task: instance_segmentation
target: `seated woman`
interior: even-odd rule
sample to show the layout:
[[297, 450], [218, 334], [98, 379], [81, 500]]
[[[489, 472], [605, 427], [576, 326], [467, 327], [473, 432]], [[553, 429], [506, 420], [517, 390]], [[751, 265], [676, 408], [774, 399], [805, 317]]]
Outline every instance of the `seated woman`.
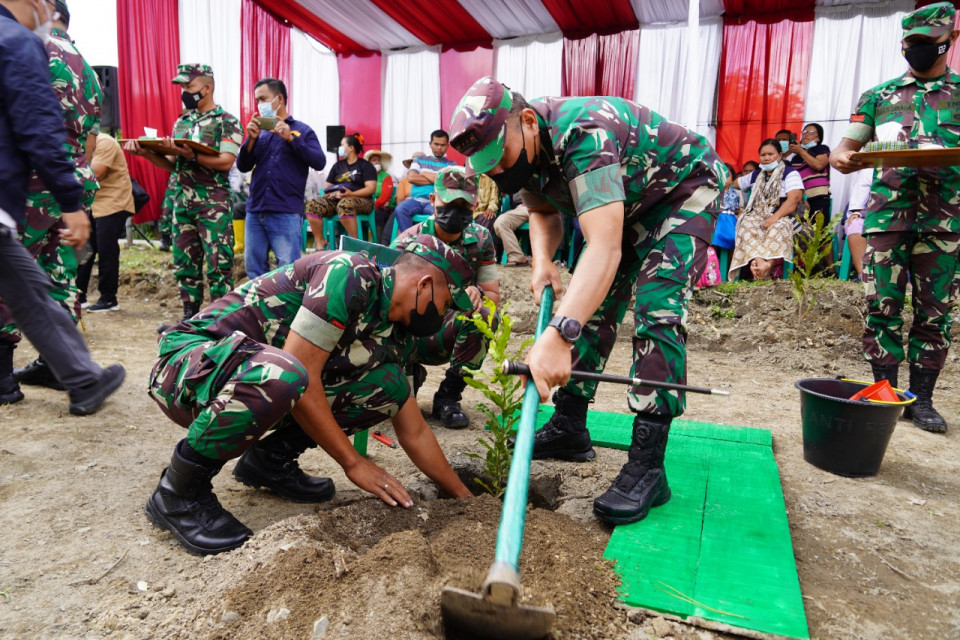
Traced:
[[396, 201], [393, 177], [389, 173], [389, 169], [392, 162], [392, 155], [377, 149], [366, 151], [364, 158], [373, 165], [377, 172], [377, 182], [375, 191], [373, 195], [376, 231], [373, 237], [375, 240], [380, 237], [383, 227], [396, 205]]
[[747, 203], [737, 222], [735, 247], [728, 274], [729, 279], [748, 275], [740, 272], [743, 267], [748, 267], [752, 279], [770, 279], [782, 276], [783, 262], [793, 262], [793, 221], [791, 217], [801, 202], [803, 191], [803, 184], [798, 171], [784, 165], [780, 144], [775, 139], [765, 139], [759, 147], [760, 169], [738, 179], [737, 183], [743, 194], [749, 192]]
[[337, 216], [349, 235], [358, 237], [356, 216], [370, 213], [373, 209], [373, 197], [377, 184], [377, 171], [372, 164], [360, 156], [362, 152], [363, 138], [358, 132], [344, 137], [338, 150], [338, 161], [332, 167], [327, 175], [324, 195], [307, 203], [306, 212], [311, 231], [317, 240], [317, 247], [321, 250], [326, 248], [323, 233], [323, 219]]

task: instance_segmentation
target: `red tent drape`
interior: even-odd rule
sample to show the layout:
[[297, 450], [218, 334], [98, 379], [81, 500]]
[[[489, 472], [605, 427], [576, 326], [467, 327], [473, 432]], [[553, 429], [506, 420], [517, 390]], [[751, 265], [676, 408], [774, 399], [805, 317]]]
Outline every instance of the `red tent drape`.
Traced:
[[[154, 128], [162, 134], [169, 134], [181, 110], [180, 91], [170, 81], [175, 75], [180, 55], [179, 46], [178, 8], [176, 1], [158, 2], [154, 0], [117, 0], [117, 29], [119, 61], [118, 78], [122, 133], [126, 137], [138, 137], [144, 135], [144, 126]], [[131, 174], [150, 194], [151, 200], [134, 219], [138, 223], [159, 219], [160, 209], [169, 174], [158, 169], [144, 159], [126, 154]], [[150, 38], [144, 37], [145, 25], [149, 25]]]
[[637, 28], [639, 24], [630, 0], [593, 0], [586, 2], [579, 0], [542, 0], [544, 6], [565, 35], [576, 34], [605, 33]]
[[260, 78], [270, 77], [280, 79], [287, 85], [290, 95], [296, 90], [290, 86], [290, 27], [283, 24], [275, 17], [251, 0], [243, 0], [241, 16], [242, 51], [241, 56], [241, 114], [234, 114], [244, 126], [256, 112], [254, 96], [254, 85]]
[[813, 10], [809, 9], [772, 22], [765, 18], [725, 18], [719, 80], [716, 148], [721, 157], [739, 168], [744, 160], [756, 158], [758, 145], [764, 138], [771, 137], [780, 129], [786, 128], [799, 132], [803, 124], [804, 103], [813, 39]]
[[591, 34], [580, 38], [564, 37], [563, 54], [562, 96], [585, 96], [602, 95], [617, 96], [629, 99], [634, 99], [638, 57], [639, 37], [639, 30], [635, 29], [604, 35]]
[[433, 0], [429, 3], [418, 0], [371, 0], [385, 13], [407, 30], [426, 44], [431, 46], [450, 42], [465, 43], [490, 42], [491, 36], [473, 17], [468, 11], [455, 0]]
[[[439, 67], [441, 95], [441, 128], [448, 131], [455, 110], [460, 100], [472, 84], [480, 77], [494, 74], [494, 62], [492, 45], [463, 51], [452, 48], [445, 48], [441, 51]], [[447, 156], [462, 165], [465, 158], [451, 147], [448, 151]]]
[[376, 52], [361, 54], [345, 54], [337, 56], [340, 88], [340, 123], [345, 126], [347, 135], [359, 131], [364, 137], [365, 147], [370, 149], [381, 146], [381, 103], [382, 99], [381, 78], [381, 54]]

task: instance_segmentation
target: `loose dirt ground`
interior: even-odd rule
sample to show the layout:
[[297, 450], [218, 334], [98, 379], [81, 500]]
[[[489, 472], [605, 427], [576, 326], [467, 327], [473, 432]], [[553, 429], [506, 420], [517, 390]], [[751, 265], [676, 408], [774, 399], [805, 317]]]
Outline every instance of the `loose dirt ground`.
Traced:
[[[234, 482], [228, 465], [214, 483], [223, 504], [257, 533], [247, 545], [232, 553], [202, 559], [183, 553], [168, 534], [149, 526], [141, 509], [183, 430], [165, 419], [144, 390], [154, 357], [157, 323], [176, 319], [179, 309], [165, 255], [136, 249], [125, 251], [120, 312], [86, 316], [86, 337], [97, 360], [127, 366], [128, 382], [97, 416], [70, 417], [63, 393], [28, 387], [26, 401], [0, 410], [0, 638], [313, 638], [314, 624], [326, 617], [326, 638], [452, 638], [438, 615], [439, 590], [446, 584], [475, 587], [491, 560], [500, 504], [488, 497], [465, 502], [441, 500], [402, 453], [371, 441], [371, 458], [403, 481], [418, 499], [409, 511], [393, 510], [353, 487], [330, 459], [316, 449], [302, 456], [304, 469], [336, 479], [336, 499], [319, 507], [292, 504]], [[858, 286], [835, 282], [820, 292], [815, 309], [801, 320], [787, 283], [699, 293], [690, 308], [689, 377], [692, 384], [726, 388], [735, 394], [730, 400], [690, 395], [686, 418], [772, 430], [811, 635], [818, 638], [960, 638], [960, 437], [960, 366], [952, 355], [938, 385], [937, 406], [955, 426], [947, 435], [931, 435], [900, 421], [877, 477], [846, 479], [816, 469], [803, 460], [796, 380], [807, 377], [869, 374], [858, 353], [862, 305]], [[600, 557], [611, 532], [591, 516], [591, 500], [606, 488], [625, 459], [624, 452], [601, 449], [591, 464], [534, 462], [535, 504], [529, 513], [522, 563], [523, 583], [532, 600], [552, 602], [560, 614], [556, 638], [726, 637], [654, 617], [633, 616], [613, 605], [617, 582]], [[471, 475], [468, 451], [479, 451], [481, 414], [472, 408], [480, 396], [468, 389], [466, 402], [475, 426], [463, 431], [436, 430], [441, 444], [463, 475]], [[526, 288], [529, 269], [502, 269], [503, 289], [521, 330], [531, 332], [535, 314]], [[624, 389], [601, 384], [595, 409], [625, 411]], [[626, 374], [631, 358], [628, 321], [607, 370]], [[436, 368], [419, 398], [426, 413], [440, 375]], [[35, 357], [28, 344], [15, 354], [18, 366]]]

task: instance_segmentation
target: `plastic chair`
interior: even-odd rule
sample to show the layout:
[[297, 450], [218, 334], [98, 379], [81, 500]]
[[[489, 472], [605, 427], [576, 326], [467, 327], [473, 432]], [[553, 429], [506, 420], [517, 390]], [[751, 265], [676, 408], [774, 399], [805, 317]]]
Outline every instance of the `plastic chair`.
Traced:
[[[417, 214], [412, 217], [413, 223], [416, 224], [424, 221], [432, 217], [432, 215], [421, 214]], [[390, 242], [392, 245], [393, 240], [399, 235], [398, 222], [394, 216], [393, 227]]]
[[721, 273], [721, 282], [726, 282], [728, 279], [728, 271], [731, 254], [730, 250], [714, 246], [714, 249], [717, 255]]
[[[529, 222], [524, 223], [515, 229], [515, 233], [522, 231], [526, 233], [526, 243], [520, 241], [521, 247], [526, 247], [526, 251], [530, 251], [529, 230]], [[506, 252], [502, 252], [501, 265], [506, 265], [508, 261]]]
[[357, 231], [360, 239], [364, 239], [364, 234], [369, 232], [369, 239], [372, 243], [376, 241], [375, 235], [376, 233], [375, 210], [371, 210], [371, 212], [367, 214], [359, 214], [356, 216], [357, 224]]

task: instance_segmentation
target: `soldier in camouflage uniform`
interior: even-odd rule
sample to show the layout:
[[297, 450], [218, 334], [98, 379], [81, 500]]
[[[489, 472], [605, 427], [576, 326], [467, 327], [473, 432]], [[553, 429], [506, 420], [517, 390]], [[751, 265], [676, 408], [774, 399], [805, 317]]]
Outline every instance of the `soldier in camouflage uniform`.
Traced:
[[241, 545], [252, 532], [220, 507], [209, 482], [227, 460], [240, 457], [233, 474], [241, 483], [270, 489], [288, 499], [305, 503], [327, 500], [335, 493], [331, 479], [306, 476], [296, 462], [301, 453], [316, 443], [334, 458], [353, 483], [393, 506], [413, 504], [400, 482], [353, 450], [347, 436], [391, 418], [398, 440], [415, 464], [445, 492], [459, 498], [471, 495], [449, 465], [419, 410], [403, 368], [416, 338], [435, 334], [448, 307], [469, 312], [474, 306], [464, 288], [474, 276], [467, 262], [435, 237], [424, 235], [408, 246], [393, 267], [381, 269], [362, 255], [343, 252], [319, 252], [257, 278], [222, 297], [198, 315], [171, 328], [159, 340], [159, 357], [149, 379], [149, 392], [165, 414], [188, 430], [145, 508], [150, 521], [171, 531], [189, 551], [201, 554], [221, 552]]
[[212, 301], [224, 295], [232, 288], [233, 252], [231, 198], [228, 176], [242, 142], [242, 130], [238, 120], [215, 103], [213, 71], [207, 64], [180, 64], [172, 82], [183, 86], [182, 99], [185, 110], [174, 124], [171, 138], [186, 138], [218, 150], [218, 155], [197, 154], [192, 148], [174, 144], [172, 139], [167, 139], [167, 146], [178, 151], [176, 155], [162, 155], [143, 148], [135, 141], [127, 142], [127, 150], [142, 155], [155, 165], [176, 175], [173, 215], [173, 257], [185, 319], [199, 312], [203, 298], [203, 271], [205, 266]]
[[[534, 457], [584, 461], [595, 456], [586, 426], [586, 409], [596, 390], [596, 382], [569, 382], [571, 369], [602, 372], [627, 309], [633, 301], [635, 323], [633, 376], [682, 384], [686, 380], [686, 305], [705, 264], [727, 170], [706, 139], [633, 102], [619, 98], [597, 97], [534, 100], [531, 104], [489, 76], [478, 80], [462, 99], [451, 124], [451, 145], [466, 156], [472, 169], [489, 174], [504, 194], [519, 193], [530, 212], [530, 233], [534, 256], [531, 286], [537, 303], [546, 284], [561, 292], [560, 273], [551, 260], [563, 237], [562, 215], [577, 216], [588, 244], [570, 286], [546, 332], [536, 342], [527, 360], [543, 399], [553, 385], [564, 384], [554, 397], [556, 409], [549, 423], [535, 436]], [[609, 490], [593, 502], [596, 515], [611, 523], [626, 523], [644, 518], [651, 507], [665, 503], [671, 497], [662, 461], [672, 417], [682, 414], [685, 397], [677, 392], [633, 386], [628, 393], [629, 408], [636, 413], [628, 461]]]
[[162, 251], [169, 251], [172, 243], [173, 213], [175, 203], [177, 174], [173, 171], [170, 175], [161, 205], [160, 219], [158, 224], [161, 237], [161, 241], [159, 249]]
[[[464, 167], [452, 166], [440, 169], [435, 180], [435, 191], [429, 196], [435, 212], [433, 217], [406, 230], [394, 240], [391, 246], [402, 250], [422, 234], [436, 236], [464, 258], [476, 275], [467, 290], [474, 302], [474, 312], [480, 313], [489, 323], [489, 309], [482, 304], [485, 296], [499, 306], [500, 294], [494, 244], [489, 231], [473, 222], [473, 214], [477, 201], [478, 185], [476, 176], [468, 176]], [[442, 426], [449, 428], [465, 428], [470, 421], [459, 405], [465, 385], [463, 368], [474, 371], [480, 368], [487, 351], [487, 340], [471, 321], [458, 319], [459, 313], [451, 310], [444, 319], [443, 327], [437, 335], [417, 341], [413, 359], [416, 364], [440, 365], [451, 364], [434, 397], [432, 415], [440, 420]]]
[[[100, 105], [102, 97], [100, 85], [95, 73], [74, 45], [65, 29], [68, 18], [62, 8], [46, 45], [52, 87], [61, 105], [67, 137], [65, 147], [69, 158], [74, 162], [76, 176], [84, 187], [83, 208], [90, 216], [95, 193], [99, 186], [92, 170], [88, 165], [100, 130]], [[61, 215], [61, 207], [34, 170], [30, 178], [26, 212], [27, 220], [19, 238], [54, 284], [49, 293], [70, 315], [76, 323], [80, 315], [80, 300], [76, 280], [78, 265], [75, 249], [61, 241], [60, 231], [66, 228]], [[14, 369], [14, 378], [21, 384], [44, 386], [59, 390], [65, 389], [41, 357], [25, 367]], [[20, 341], [20, 334], [6, 305], [0, 300], [0, 342], [14, 345]]]
[[[908, 338], [909, 388], [918, 398], [903, 414], [924, 430], [941, 433], [947, 431], [947, 423], [931, 404], [937, 378], [945, 362], [950, 341], [950, 310], [960, 234], [960, 166], [932, 167], [886, 167], [875, 172], [865, 216], [863, 233], [868, 243], [863, 262], [863, 278], [868, 312], [863, 340], [864, 356], [871, 365], [875, 380], [888, 379], [896, 387], [899, 363], [904, 359], [901, 316], [908, 280], [912, 285], [913, 324]], [[856, 106], [846, 134], [831, 156], [831, 164], [844, 174], [864, 167], [849, 157], [864, 144], [879, 137], [919, 145], [960, 146], [960, 76], [946, 66], [947, 51], [956, 38], [953, 4], [944, 1], [920, 9], [903, 17], [903, 50], [911, 70], [864, 93]]]

